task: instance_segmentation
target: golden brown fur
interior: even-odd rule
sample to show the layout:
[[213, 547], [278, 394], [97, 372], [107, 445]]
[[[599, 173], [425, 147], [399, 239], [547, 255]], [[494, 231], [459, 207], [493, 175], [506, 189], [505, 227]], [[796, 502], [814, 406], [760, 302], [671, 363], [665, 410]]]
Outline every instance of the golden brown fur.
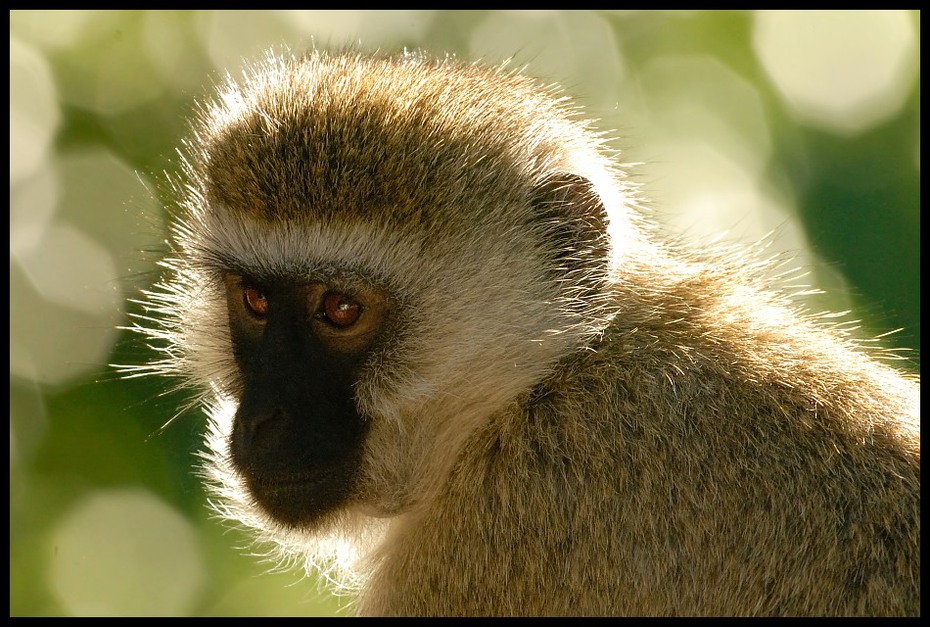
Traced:
[[439, 498], [391, 544], [385, 565], [370, 588], [372, 613], [433, 614], [439, 597], [443, 613], [559, 615], [875, 615], [919, 613], [919, 435], [912, 416], [919, 410], [913, 387], [891, 371], [839, 346], [839, 341], [797, 320], [793, 328], [748, 329], [761, 324], [757, 298], [736, 305], [728, 295], [734, 288], [726, 276], [695, 276], [673, 280], [648, 274], [652, 289], [618, 293], [626, 303], [603, 339], [474, 433]]
[[[799, 315], [738, 260], [694, 254], [656, 240], [639, 215], [634, 194], [598, 139], [565, 104], [521, 75], [449, 61], [315, 52], [302, 59], [270, 58], [205, 108], [187, 152], [186, 178], [168, 278], [150, 300], [166, 317], [161, 328], [144, 331], [169, 341], [168, 356], [152, 370], [182, 373], [214, 398], [209, 474], [223, 500], [223, 512], [324, 567], [342, 539], [363, 554], [352, 566], [361, 577], [360, 613], [392, 615], [868, 615], [919, 614], [919, 386], [854, 346], [842, 334]], [[283, 524], [257, 505], [227, 457], [232, 419], [243, 382], [231, 354], [225, 298], [217, 287], [217, 272], [243, 269], [260, 274], [294, 276], [341, 286], [360, 281], [384, 291], [393, 303], [384, 343], [371, 350], [353, 398], [368, 427], [355, 493], [342, 509], [306, 526]]]

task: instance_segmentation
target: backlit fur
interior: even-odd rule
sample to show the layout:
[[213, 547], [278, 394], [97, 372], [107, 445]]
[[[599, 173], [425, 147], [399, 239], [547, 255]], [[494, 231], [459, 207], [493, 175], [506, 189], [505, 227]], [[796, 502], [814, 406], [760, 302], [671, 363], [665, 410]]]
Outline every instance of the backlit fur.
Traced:
[[[919, 612], [919, 384], [864, 353], [840, 332], [801, 315], [762, 280], [765, 268], [740, 257], [690, 252], [657, 240], [639, 216], [636, 197], [599, 138], [557, 94], [516, 73], [416, 55], [376, 56], [314, 52], [302, 58], [270, 55], [204, 105], [184, 154], [184, 169], [165, 280], [149, 295], [150, 318], [139, 329], [165, 343], [165, 358], [147, 369], [181, 376], [204, 395], [211, 418], [206, 468], [223, 514], [255, 528], [289, 554], [320, 568], [341, 564], [334, 576], [359, 588], [358, 611], [371, 614], [673, 615], [678, 614], [915, 614]], [[241, 381], [232, 355], [221, 272], [231, 267], [347, 286], [359, 281], [380, 287], [397, 300], [390, 339], [371, 356], [356, 387], [356, 403], [370, 422], [358, 491], [346, 507], [311, 529], [283, 528], [254, 505], [228, 458], [228, 439]], [[584, 178], [605, 213], [601, 241], [554, 243], [551, 224], [539, 219], [538, 190], [566, 172]]]

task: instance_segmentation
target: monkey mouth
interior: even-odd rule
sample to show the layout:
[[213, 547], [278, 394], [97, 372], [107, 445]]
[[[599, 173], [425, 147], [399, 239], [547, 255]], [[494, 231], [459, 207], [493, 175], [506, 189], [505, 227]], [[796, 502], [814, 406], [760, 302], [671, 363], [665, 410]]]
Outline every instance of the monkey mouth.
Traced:
[[250, 493], [258, 505], [276, 521], [287, 526], [304, 527], [311, 525], [324, 516], [345, 505], [351, 495], [354, 482], [352, 473], [348, 473], [343, 469], [333, 468], [310, 472], [256, 472], [247, 468], [241, 472]]

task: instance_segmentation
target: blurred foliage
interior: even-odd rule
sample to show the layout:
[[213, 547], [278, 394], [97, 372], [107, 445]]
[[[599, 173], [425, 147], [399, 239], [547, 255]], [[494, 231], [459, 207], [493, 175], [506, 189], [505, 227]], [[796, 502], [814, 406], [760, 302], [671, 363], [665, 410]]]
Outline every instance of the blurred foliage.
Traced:
[[[790, 251], [827, 295], [808, 302], [813, 309], [854, 309], [862, 338], [901, 328], [881, 345], [912, 350], [899, 365], [919, 373], [920, 314], [919, 295], [919, 12], [807, 13], [587, 11], [165, 12], [12, 11], [11, 16], [11, 339], [10, 615], [139, 614], [214, 615], [325, 615], [345, 612], [343, 603], [294, 573], [276, 573], [238, 547], [248, 546], [248, 535], [212, 519], [195, 473], [203, 420], [196, 409], [161, 427], [184, 403], [183, 393], [165, 393], [166, 382], [147, 378], [120, 380], [107, 363], [144, 363], [153, 353], [136, 337], [114, 332], [134, 306], [125, 302], [154, 281], [169, 197], [165, 183], [196, 98], [269, 46], [357, 46], [393, 50], [410, 47], [498, 63], [508, 58], [545, 82], [558, 82], [606, 129], [615, 129], [624, 162], [647, 162], [631, 169], [667, 229], [702, 240], [728, 228], [732, 239], [755, 240], [774, 230], [772, 253]], [[800, 64], [790, 56], [800, 48], [807, 55]]]

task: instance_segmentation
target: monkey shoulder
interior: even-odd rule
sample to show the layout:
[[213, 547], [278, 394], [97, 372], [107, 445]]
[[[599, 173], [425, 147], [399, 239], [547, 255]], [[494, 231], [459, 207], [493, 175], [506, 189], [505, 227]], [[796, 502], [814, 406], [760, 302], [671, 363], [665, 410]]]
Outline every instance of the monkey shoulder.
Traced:
[[[680, 302], [674, 307], [653, 306], [653, 320], [617, 321], [583, 350], [564, 359], [552, 375], [472, 434], [436, 503], [437, 529], [460, 538], [480, 537], [478, 554], [446, 556], [449, 560], [468, 560], [481, 581], [523, 581], [518, 590], [563, 589], [559, 599], [518, 598], [504, 590], [489, 590], [476, 607], [460, 595], [466, 613], [481, 613], [481, 601], [497, 608], [518, 602], [517, 613], [818, 613], [913, 613], [919, 597], [919, 435], [908, 422], [916, 386], [851, 348], [817, 353], [815, 340], [793, 355], [786, 353], [800, 333], [829, 334], [785, 309], [776, 312], [788, 317], [753, 338], [755, 358], [746, 350], [745, 339], [705, 303], [683, 314]], [[744, 330], [748, 311], [730, 312], [734, 326]], [[805, 367], [806, 388], [788, 371]], [[823, 594], [803, 594], [816, 580]], [[441, 541], [435, 546], [455, 552], [456, 543]], [[750, 359], [776, 360], [767, 369]], [[450, 527], [449, 511], [461, 512]]]

